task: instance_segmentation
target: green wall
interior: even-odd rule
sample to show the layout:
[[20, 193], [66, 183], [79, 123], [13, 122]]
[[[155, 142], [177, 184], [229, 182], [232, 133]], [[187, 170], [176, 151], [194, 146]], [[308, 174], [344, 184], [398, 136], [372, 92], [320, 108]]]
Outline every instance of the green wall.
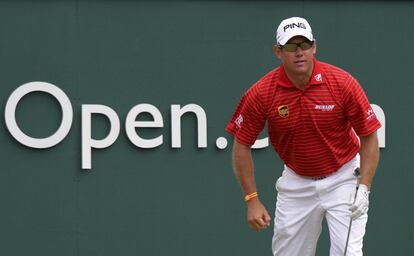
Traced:
[[[414, 236], [414, 207], [412, 203], [414, 172], [411, 164], [414, 123], [412, 116], [413, 75], [414, 4], [410, 2], [300, 1], [0, 1], [0, 109], [3, 114], [8, 97], [18, 86], [31, 81], [45, 81], [59, 86], [70, 98], [74, 111], [72, 129], [66, 138], [55, 147], [39, 150], [20, 145], [10, 134], [2, 117], [0, 137], [0, 255], [77, 255], [142, 255], [146, 256], [271, 255], [272, 228], [258, 234], [250, 231], [246, 222], [246, 211], [241, 192], [232, 172], [230, 158], [230, 147], [220, 151], [215, 144], [217, 137], [225, 136], [231, 145], [231, 137], [224, 129], [242, 93], [260, 77], [279, 64], [272, 51], [275, 30], [281, 19], [291, 16], [304, 16], [312, 25], [318, 44], [317, 58], [348, 70], [360, 81], [372, 102], [382, 107], [386, 117], [386, 148], [381, 150], [381, 159], [371, 196], [370, 216], [364, 246], [365, 255], [412, 255]], [[112, 147], [92, 152], [92, 171], [81, 170], [81, 104], [103, 104], [115, 109], [121, 121], [121, 133]], [[22, 99], [15, 115], [22, 130], [35, 137], [49, 136], [59, 126], [61, 111], [56, 100], [44, 93], [32, 93]], [[154, 149], [139, 149], [129, 142], [124, 125], [127, 113], [135, 104], [150, 103], [160, 110], [164, 119], [164, 128], [139, 131], [143, 137], [164, 136], [164, 144]], [[171, 149], [170, 105], [175, 104], [185, 105], [191, 103], [198, 104], [205, 110], [208, 120], [208, 148], [197, 148], [195, 118], [191, 115], [183, 116], [181, 148]], [[276, 192], [273, 184], [282, 171], [282, 164], [271, 148], [254, 151], [258, 189], [266, 206], [273, 214]], [[107, 119], [96, 115], [93, 119], [93, 134], [95, 138], [104, 138], [109, 129]], [[318, 245], [318, 255], [328, 255], [329, 241], [326, 226]]]

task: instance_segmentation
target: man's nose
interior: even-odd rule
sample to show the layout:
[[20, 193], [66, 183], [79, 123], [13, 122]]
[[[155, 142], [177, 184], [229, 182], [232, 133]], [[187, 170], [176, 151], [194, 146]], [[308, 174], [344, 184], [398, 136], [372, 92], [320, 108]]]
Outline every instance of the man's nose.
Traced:
[[295, 55], [299, 56], [303, 55], [303, 51], [301, 47], [298, 46], [295, 52]]

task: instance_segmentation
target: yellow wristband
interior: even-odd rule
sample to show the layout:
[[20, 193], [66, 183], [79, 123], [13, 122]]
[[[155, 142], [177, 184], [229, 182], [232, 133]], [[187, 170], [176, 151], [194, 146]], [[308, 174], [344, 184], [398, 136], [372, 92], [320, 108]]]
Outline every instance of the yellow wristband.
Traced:
[[249, 194], [244, 197], [245, 201], [247, 202], [252, 199], [256, 197], [258, 197], [258, 193], [256, 192], [252, 192], [254, 193]]

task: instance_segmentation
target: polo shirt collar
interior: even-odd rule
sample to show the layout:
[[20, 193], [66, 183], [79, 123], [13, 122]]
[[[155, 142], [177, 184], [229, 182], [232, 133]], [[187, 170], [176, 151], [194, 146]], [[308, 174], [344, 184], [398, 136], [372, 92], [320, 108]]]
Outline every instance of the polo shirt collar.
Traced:
[[[322, 71], [321, 63], [315, 58], [313, 60], [313, 69], [310, 81], [309, 81], [308, 85], [316, 85], [324, 83], [324, 75]], [[286, 87], [294, 87], [293, 83], [290, 81], [284, 69], [283, 63], [280, 67], [281, 76], [278, 82], [279, 85]]]

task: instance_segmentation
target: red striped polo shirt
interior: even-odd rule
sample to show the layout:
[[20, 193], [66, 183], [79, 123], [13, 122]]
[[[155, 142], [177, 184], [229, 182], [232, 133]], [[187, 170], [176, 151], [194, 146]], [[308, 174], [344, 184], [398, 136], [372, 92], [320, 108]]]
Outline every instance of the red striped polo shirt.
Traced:
[[285, 164], [299, 175], [308, 176], [320, 176], [327, 175], [336, 171], [344, 164], [349, 161], [358, 153], [360, 146], [357, 136], [366, 136], [379, 129], [381, 125], [373, 111], [367, 98], [358, 81], [347, 72], [337, 67], [314, 59], [314, 67], [312, 76], [307, 86], [303, 90], [295, 87], [288, 78], [282, 65], [271, 71], [254, 84], [242, 97], [236, 110], [227, 126], [226, 130], [235, 136], [240, 144], [252, 146], [267, 121], [267, 128], [271, 144]]

